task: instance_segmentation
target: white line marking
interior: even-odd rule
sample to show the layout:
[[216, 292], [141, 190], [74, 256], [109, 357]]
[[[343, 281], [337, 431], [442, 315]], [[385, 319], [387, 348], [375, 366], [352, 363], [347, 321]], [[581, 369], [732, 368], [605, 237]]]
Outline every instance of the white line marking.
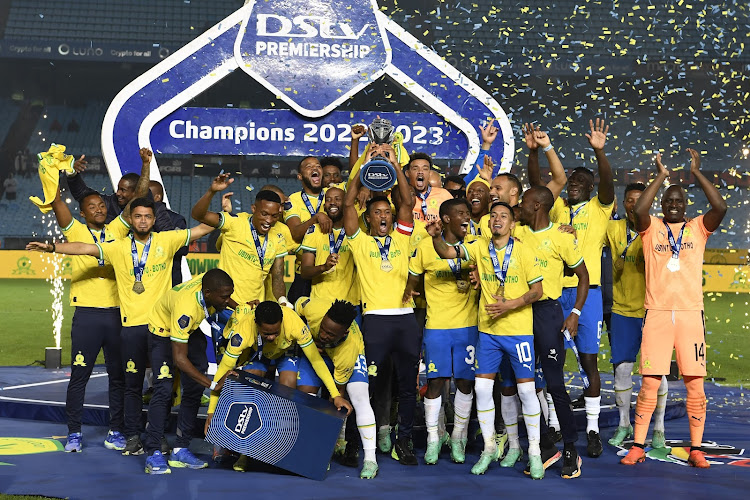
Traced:
[[[4, 387], [0, 388], [2, 391], [8, 390], [24, 388], [40, 386], [45, 385], [55, 384], [69, 381], [69, 378], [65, 378], [65, 379], [49, 381], [27, 384], [12, 386]], [[107, 376], [107, 373], [101, 373], [99, 374], [92, 374], [89, 378], [96, 378], [104, 376]]]

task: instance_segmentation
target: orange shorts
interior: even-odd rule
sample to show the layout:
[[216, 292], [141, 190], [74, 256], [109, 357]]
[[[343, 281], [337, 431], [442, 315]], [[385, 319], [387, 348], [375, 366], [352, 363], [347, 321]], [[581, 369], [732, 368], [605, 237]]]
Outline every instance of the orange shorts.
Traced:
[[642, 375], [664, 375], [669, 374], [673, 348], [676, 353], [677, 362], [680, 372], [684, 376], [706, 376], [706, 357], [704, 316], [703, 311], [687, 311], [647, 310], [642, 333], [640, 370]]

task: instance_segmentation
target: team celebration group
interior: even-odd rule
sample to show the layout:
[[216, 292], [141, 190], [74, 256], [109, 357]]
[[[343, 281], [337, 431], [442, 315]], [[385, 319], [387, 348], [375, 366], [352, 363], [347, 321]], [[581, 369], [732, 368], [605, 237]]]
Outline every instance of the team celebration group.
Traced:
[[[348, 182], [341, 179], [342, 164], [337, 158], [304, 157], [297, 168], [302, 190], [289, 194], [270, 184], [258, 191], [251, 212], [233, 213], [229, 192], [222, 196], [222, 212], [210, 211], [212, 199], [235, 181], [228, 173], [219, 174], [191, 210], [198, 225], [188, 229], [182, 218], [165, 207], [162, 186], [150, 179], [151, 151], [141, 149], [142, 173], [124, 175], [115, 194], [104, 196], [84, 185], [85, 158], [73, 159], [59, 145], [40, 155], [40, 176], [48, 203], [41, 209], [53, 210], [68, 242], [30, 243], [27, 249], [74, 255], [70, 302], [76, 309], [72, 324], [72, 367], [66, 405], [69, 433], [65, 451], [82, 451], [81, 420], [85, 388], [100, 350], [104, 351], [109, 380], [110, 429], [104, 445], [125, 455], [146, 455], [146, 473], [170, 473], [170, 467], [203, 468], [209, 465], [189, 451], [191, 438], [201, 436], [197, 415], [204, 389], [210, 389], [207, 429], [227, 375], [240, 369], [328, 399], [349, 415], [336, 448], [344, 464], [361, 468], [361, 478], [373, 479], [378, 471], [376, 449], [407, 465], [436, 464], [445, 446], [453, 462], [464, 463], [470, 418], [476, 415], [485, 447], [470, 472], [481, 475], [496, 464], [509, 469], [526, 457], [525, 474], [537, 480], [560, 459], [562, 478], [580, 477], [582, 460], [577, 449], [578, 433], [563, 371], [568, 348], [578, 360], [584, 391], [586, 454], [596, 459], [603, 451], [599, 428], [600, 384], [597, 360], [604, 316], [602, 294], [602, 250], [608, 247], [612, 257], [612, 312], [606, 317], [620, 421], [609, 442], [616, 447], [632, 436], [634, 444], [620, 462], [629, 466], [644, 461], [646, 445], [665, 448], [664, 415], [673, 349], [686, 387], [692, 467], [710, 467], [700, 449], [706, 416], [705, 391], [706, 357], [701, 266], [707, 239], [719, 226], [728, 208], [717, 189], [701, 174], [699, 153], [689, 148], [690, 172], [711, 204], [707, 213], [686, 219], [686, 193], [680, 185], [668, 185], [669, 172], [656, 154], [656, 175], [647, 186], [638, 182], [625, 186], [622, 217], [617, 216], [613, 174], [605, 152], [609, 127], [597, 118], [586, 135], [597, 162], [598, 187], [592, 170], [580, 166], [567, 174], [546, 132], [535, 126], [522, 127], [528, 154], [528, 190], [513, 173], [497, 173], [490, 154], [498, 132], [492, 120], [480, 127], [482, 146], [475, 173], [441, 179], [428, 152], [406, 153], [398, 133], [382, 144], [371, 141], [359, 148], [368, 127], [353, 125]], [[218, 230], [219, 267], [183, 282], [176, 271], [187, 244]], [[389, 192], [371, 192], [360, 183], [359, 168], [374, 157], [386, 158], [395, 167], [397, 182]], [[411, 444], [421, 363], [428, 383], [421, 391], [427, 435], [425, 455], [418, 459]], [[176, 437], [171, 448], [164, 433], [177, 379], [181, 388]], [[143, 380], [150, 365], [154, 377], [145, 433], [141, 425]], [[630, 418], [633, 368], [639, 351], [642, 380], [632, 425]], [[81, 222], [73, 217], [59, 193], [64, 182], [80, 206]], [[295, 279], [288, 291], [284, 282], [284, 257], [296, 254]], [[208, 377], [207, 342], [220, 346], [217, 373]], [[664, 185], [660, 217], [650, 216], [653, 201]], [[544, 181], [539, 169], [543, 155], [552, 175]], [[246, 471], [249, 457], [238, 456], [233, 468]], [[519, 425], [526, 426], [527, 450], [519, 442]], [[204, 319], [212, 328], [212, 338], [198, 328]], [[653, 416], [652, 440], [645, 439]], [[455, 397], [448, 404], [454, 379]]]

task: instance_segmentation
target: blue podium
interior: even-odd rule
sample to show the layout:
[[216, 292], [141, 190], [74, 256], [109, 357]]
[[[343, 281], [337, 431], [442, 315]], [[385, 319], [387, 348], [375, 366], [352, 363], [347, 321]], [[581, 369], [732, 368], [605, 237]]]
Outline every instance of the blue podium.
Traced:
[[205, 439], [213, 444], [238, 452], [260, 461], [315, 480], [323, 480], [338, 436], [346, 415], [338, 411], [332, 403], [246, 372], [239, 372], [238, 377], [228, 377], [225, 384]]

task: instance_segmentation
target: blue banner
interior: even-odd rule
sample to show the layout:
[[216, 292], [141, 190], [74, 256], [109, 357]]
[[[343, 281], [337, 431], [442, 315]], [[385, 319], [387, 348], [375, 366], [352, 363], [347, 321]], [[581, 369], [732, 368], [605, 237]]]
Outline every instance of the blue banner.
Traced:
[[[351, 125], [359, 123], [367, 125], [377, 116], [391, 120], [397, 131], [403, 134], [405, 146], [408, 152], [423, 151], [441, 159], [462, 159], [467, 155], [468, 145], [467, 137], [441, 117], [430, 113], [334, 111], [319, 119], [305, 118], [290, 110], [221, 108], [180, 108], [156, 124], [151, 131], [150, 141], [154, 151], [158, 154], [262, 155], [283, 156], [347, 156], [351, 139], [350, 132]], [[367, 143], [366, 135], [359, 141]]]

